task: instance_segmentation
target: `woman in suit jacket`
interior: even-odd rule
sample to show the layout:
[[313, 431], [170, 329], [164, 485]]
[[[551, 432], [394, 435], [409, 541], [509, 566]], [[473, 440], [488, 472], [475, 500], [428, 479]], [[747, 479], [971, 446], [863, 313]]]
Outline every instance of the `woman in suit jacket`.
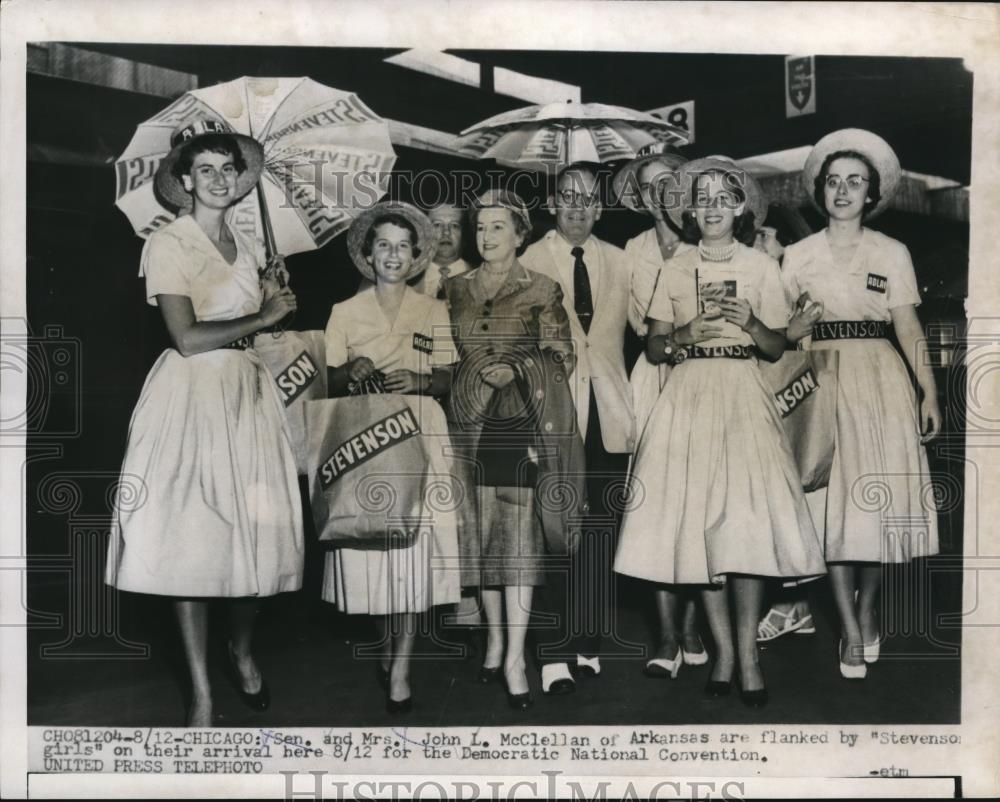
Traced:
[[[545, 554], [568, 552], [568, 518], [584, 505], [582, 446], [576, 429], [567, 378], [574, 364], [568, 319], [561, 303], [561, 289], [556, 282], [523, 268], [516, 256], [530, 230], [530, 217], [522, 201], [510, 192], [487, 192], [471, 211], [471, 227], [484, 262], [479, 268], [446, 280], [445, 289], [460, 358], [449, 402], [454, 438], [467, 459], [474, 463], [480, 537], [482, 598], [488, 624], [487, 649], [479, 680], [489, 682], [503, 671], [510, 706], [523, 710], [531, 705], [524, 652], [533, 588], [543, 583], [542, 559]], [[502, 625], [505, 601], [507, 628]]]

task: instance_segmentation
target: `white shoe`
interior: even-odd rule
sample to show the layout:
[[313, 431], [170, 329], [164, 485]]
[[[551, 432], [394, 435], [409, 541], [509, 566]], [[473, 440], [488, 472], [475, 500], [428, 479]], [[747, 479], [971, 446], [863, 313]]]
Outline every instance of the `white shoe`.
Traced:
[[843, 678], [851, 680], [860, 680], [865, 678], [867, 673], [867, 665], [863, 664], [855, 666], [846, 663], [840, 658], [842, 641], [838, 641], [838, 656], [840, 673]]
[[873, 664], [878, 661], [880, 654], [880, 640], [876, 640], [873, 644], [863, 644], [863, 659], [866, 664]]
[[659, 679], [667, 678], [676, 679], [681, 665], [683, 661], [683, 649], [678, 647], [678, 652], [673, 660], [669, 660], [661, 658], [654, 658], [647, 661], [644, 669], [644, 673], [647, 677]]
[[682, 648], [682, 655], [684, 664], [694, 666], [700, 666], [708, 663], [709, 657], [702, 641], [701, 650], [697, 652], [688, 652]]
[[542, 665], [541, 677], [543, 692], [548, 695], [558, 695], [572, 693], [575, 689], [575, 682], [566, 663], [556, 663]]
[[599, 657], [588, 658], [581, 655], [577, 655], [576, 660], [576, 673], [582, 676], [596, 676], [600, 674], [601, 669]]

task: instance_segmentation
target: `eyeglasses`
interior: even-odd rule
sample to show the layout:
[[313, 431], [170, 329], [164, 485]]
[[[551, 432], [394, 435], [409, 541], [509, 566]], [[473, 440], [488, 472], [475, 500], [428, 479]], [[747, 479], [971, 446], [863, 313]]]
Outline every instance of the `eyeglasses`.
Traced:
[[840, 189], [842, 185], [846, 185], [852, 191], [860, 190], [865, 183], [869, 183], [869, 179], [856, 174], [843, 178], [833, 175], [826, 176], [825, 185], [827, 189], [836, 191]]
[[568, 189], [557, 192], [557, 197], [563, 206], [592, 206], [598, 204], [598, 199], [595, 193], [590, 195]]

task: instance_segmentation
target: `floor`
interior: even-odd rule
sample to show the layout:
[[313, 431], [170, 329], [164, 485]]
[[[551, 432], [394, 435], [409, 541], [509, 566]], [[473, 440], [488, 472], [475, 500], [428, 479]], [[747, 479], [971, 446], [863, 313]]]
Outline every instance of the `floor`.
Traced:
[[[809, 589], [818, 628], [813, 636], [786, 636], [763, 646], [760, 657], [772, 701], [763, 709], [746, 709], [736, 696], [710, 700], [701, 693], [711, 666], [682, 667], [677, 680], [645, 678], [642, 655], [603, 660], [601, 676], [580, 681], [573, 696], [542, 697], [537, 672], [529, 672], [536, 704], [526, 713], [508, 709], [502, 684], [480, 685], [475, 678], [481, 659], [446, 654], [430, 637], [420, 637], [412, 670], [414, 709], [404, 717], [408, 726], [738, 723], [956, 723], [960, 716], [960, 630], [942, 628], [941, 614], [960, 610], [960, 572], [927, 572], [926, 567], [890, 569], [885, 582], [895, 595], [884, 600], [887, 636], [882, 657], [863, 682], [847, 682], [839, 676], [828, 586], [822, 580]], [[257, 660], [271, 688], [272, 705], [265, 714], [244, 708], [225, 670], [226, 627], [221, 604], [213, 619], [210, 660], [217, 726], [388, 726], [401, 721], [385, 712], [383, 693], [375, 681], [373, 661], [355, 657], [356, 650], [375, 639], [371, 619], [345, 616], [318, 600], [314, 577], [307, 577], [306, 589], [266, 601], [261, 611], [255, 644]], [[184, 725], [186, 680], [175, 624], [165, 599], [125, 593], [117, 595], [118, 638], [85, 634], [67, 641], [66, 628], [33, 629], [28, 637], [29, 724], [59, 725], [178, 726]], [[619, 641], [640, 650], [653, 639], [650, 590], [640, 582], [625, 582], [618, 589], [615, 617]], [[52, 585], [33, 588], [29, 599], [34, 610], [66, 610], [68, 590]]]

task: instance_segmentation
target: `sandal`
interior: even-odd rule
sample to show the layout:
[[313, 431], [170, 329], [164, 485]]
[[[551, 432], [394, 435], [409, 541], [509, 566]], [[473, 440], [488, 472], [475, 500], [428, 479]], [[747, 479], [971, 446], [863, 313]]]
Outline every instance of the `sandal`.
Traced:
[[796, 619], [793, 611], [786, 614], [772, 607], [758, 624], [757, 633], [757, 642], [767, 642], [789, 633], [795, 632], [804, 628], [808, 631], [802, 634], [811, 634], [815, 632], [811, 614], [800, 619]]

